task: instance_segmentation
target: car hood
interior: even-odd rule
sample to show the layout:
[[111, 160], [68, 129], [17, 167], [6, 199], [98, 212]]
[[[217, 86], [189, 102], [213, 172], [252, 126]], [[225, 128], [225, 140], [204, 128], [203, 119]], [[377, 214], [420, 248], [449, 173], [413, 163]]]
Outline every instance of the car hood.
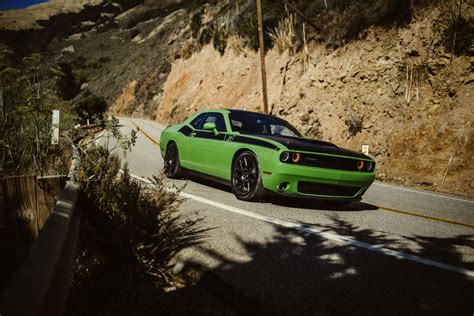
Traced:
[[283, 136], [264, 135], [258, 134], [260, 135], [252, 135], [262, 138], [272, 140], [281, 144], [288, 148], [290, 150], [302, 151], [322, 153], [330, 154], [353, 157], [364, 159], [371, 159], [371, 158], [361, 153], [356, 152], [351, 150], [341, 148], [331, 143], [323, 141], [309, 139], [297, 137]]

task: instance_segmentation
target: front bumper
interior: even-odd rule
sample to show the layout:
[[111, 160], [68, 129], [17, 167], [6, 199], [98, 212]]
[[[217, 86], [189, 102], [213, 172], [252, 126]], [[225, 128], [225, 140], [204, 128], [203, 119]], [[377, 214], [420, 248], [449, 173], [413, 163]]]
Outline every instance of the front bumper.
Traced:
[[270, 170], [262, 169], [262, 180], [265, 188], [279, 195], [309, 197], [330, 200], [335, 200], [354, 201], [359, 200], [375, 179], [375, 172], [369, 172], [349, 171], [288, 164], [279, 162]]

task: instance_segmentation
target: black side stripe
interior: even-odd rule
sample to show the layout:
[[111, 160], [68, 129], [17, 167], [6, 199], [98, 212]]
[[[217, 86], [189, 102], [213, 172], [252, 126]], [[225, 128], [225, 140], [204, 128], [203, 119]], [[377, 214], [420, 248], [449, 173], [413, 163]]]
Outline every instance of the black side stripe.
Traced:
[[192, 130], [191, 128], [186, 125], [182, 127], [179, 131], [180, 132], [186, 136], [189, 136], [191, 134]]
[[220, 133], [216, 135], [211, 131], [195, 131], [195, 136], [193, 137], [200, 138], [210, 139], [217, 140], [224, 140], [226, 135], [221, 133]]
[[248, 137], [232, 135], [221, 133], [217, 135], [210, 131], [194, 130], [186, 125], [178, 131], [190, 138], [191, 133], [193, 132], [195, 133], [194, 137], [199, 138], [211, 139], [223, 141], [243, 143], [260, 146], [268, 148], [275, 150], [279, 149], [279, 147], [272, 144], [263, 140]]
[[280, 148], [268, 142], [258, 139], [248, 137], [240, 136], [236, 136], [233, 141], [243, 143], [251, 144], [269, 148], [275, 150]]

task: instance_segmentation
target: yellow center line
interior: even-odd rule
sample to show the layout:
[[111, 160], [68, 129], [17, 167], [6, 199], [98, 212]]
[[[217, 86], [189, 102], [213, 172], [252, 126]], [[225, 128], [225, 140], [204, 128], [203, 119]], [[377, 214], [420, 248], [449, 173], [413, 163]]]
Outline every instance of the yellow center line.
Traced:
[[[375, 206], [380, 210], [392, 212], [407, 215], [423, 218], [435, 221], [437, 221], [451, 224], [470, 228], [474, 228], [474, 225], [470, 224], [467, 224], [448, 219], [435, 217], [430, 216], [415, 212], [403, 210], [399, 210], [386, 207], [382, 206], [374, 205]], [[159, 141], [156, 140], [150, 135], [141, 128], [136, 123], [131, 120], [130, 120], [134, 126], [138, 129], [138, 131], [142, 133], [151, 141], [158, 146], [159, 146]]]
[[383, 206], [373, 205], [379, 208], [379, 210], [387, 211], [407, 215], [423, 218], [431, 220], [436, 221], [452, 224], [470, 228], [474, 228], [474, 225], [458, 222], [450, 219], [434, 217], [415, 212], [403, 210], [399, 210], [386, 207]]
[[144, 134], [149, 140], [158, 146], [160, 145], [159, 141], [155, 140], [153, 137], [143, 130], [143, 128], [142, 128], [135, 123], [134, 121], [130, 120], [133, 125], [138, 129], [138, 132], [140, 132]]

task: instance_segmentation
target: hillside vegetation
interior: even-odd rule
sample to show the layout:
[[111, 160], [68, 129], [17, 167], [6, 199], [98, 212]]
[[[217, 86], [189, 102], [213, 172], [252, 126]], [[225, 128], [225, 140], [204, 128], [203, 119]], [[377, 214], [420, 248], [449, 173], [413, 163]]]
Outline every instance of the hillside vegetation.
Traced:
[[[473, 112], [472, 98], [474, 78], [472, 72], [474, 49], [472, 45], [473, 23], [473, 5], [465, 1], [353, 0], [301, 0], [291, 2], [314, 23], [317, 29], [305, 23], [280, 1], [264, 0], [263, 4], [268, 84], [271, 113], [289, 120], [309, 137], [331, 141], [343, 147], [360, 150], [362, 144], [370, 144], [370, 154], [378, 162], [378, 178], [474, 197], [474, 169]], [[44, 28], [33, 31], [22, 31], [23, 42], [16, 41], [19, 32], [1, 31], [5, 47], [26, 54], [40, 47], [46, 56], [61, 66], [65, 74], [62, 87], [65, 99], [76, 105], [90, 94], [105, 98], [113, 114], [145, 117], [165, 123], [175, 123], [201, 108], [241, 108], [260, 111], [262, 104], [255, 7], [255, 1], [246, 0], [226, 1], [209, 0], [177, 1], [149, 1], [130, 3], [115, 1], [88, 7], [84, 11], [57, 16], [41, 23]]]

